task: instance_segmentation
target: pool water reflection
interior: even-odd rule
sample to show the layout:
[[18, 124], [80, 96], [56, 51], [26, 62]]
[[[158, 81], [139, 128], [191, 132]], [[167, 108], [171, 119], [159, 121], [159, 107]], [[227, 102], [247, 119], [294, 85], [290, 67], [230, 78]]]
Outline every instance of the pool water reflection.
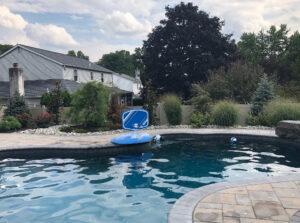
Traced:
[[194, 140], [171, 140], [163, 142], [161, 146], [155, 146], [144, 151], [127, 153], [111, 156], [98, 155], [85, 157], [43, 158], [2, 158], [0, 164], [0, 222], [12, 222], [17, 223], [22, 222], [62, 222], [66, 223], [89, 222], [129, 222], [133, 223], [138, 222], [167, 222], [167, 214], [173, 203], [186, 192], [201, 186], [230, 179], [240, 179], [246, 176], [255, 178], [271, 175], [280, 175], [290, 172], [300, 172], [300, 163], [299, 148], [274, 143], [273, 145], [265, 142], [240, 142], [235, 146], [225, 143], [223, 139], [210, 141]]

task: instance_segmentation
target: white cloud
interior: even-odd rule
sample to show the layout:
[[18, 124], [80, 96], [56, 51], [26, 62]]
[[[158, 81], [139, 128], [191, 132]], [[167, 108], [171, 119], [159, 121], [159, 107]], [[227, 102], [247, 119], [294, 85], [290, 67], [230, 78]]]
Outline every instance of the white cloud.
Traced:
[[15, 44], [19, 43], [31, 45], [36, 46], [47, 46], [60, 47], [65, 48], [65, 47], [77, 45], [77, 43], [69, 33], [62, 27], [56, 25], [50, 24], [39, 24], [37, 23], [33, 24], [29, 23], [20, 15], [11, 12], [8, 8], [4, 6], [0, 6], [0, 42], [3, 43]]
[[103, 22], [106, 30], [114, 34], [123, 35], [141, 35], [149, 33], [151, 29], [151, 26], [150, 22], [146, 21], [138, 21], [132, 14], [128, 12], [126, 13], [118, 11], [113, 11], [113, 13], [106, 16]]
[[57, 26], [52, 24], [45, 24], [47, 25], [41, 24], [36, 24], [28, 24], [25, 30], [29, 38], [35, 41], [40, 43], [42, 45], [50, 45], [54, 46], [65, 47], [77, 45], [77, 43], [69, 33], [62, 27]]
[[[36, 24], [28, 24], [18, 13], [27, 12], [36, 13], [35, 17], [41, 13], [59, 13], [67, 15], [72, 19], [69, 25], [68, 30], [75, 34], [79, 43], [76, 47], [88, 53], [92, 59], [96, 60], [105, 52], [121, 49], [133, 49], [141, 45], [151, 28], [159, 24], [159, 20], [164, 19], [165, 9], [166, 5], [174, 6], [182, 1], [189, 2], [199, 6], [199, 9], [207, 12], [212, 16], [217, 16], [226, 21], [223, 31], [227, 33], [234, 33], [234, 38], [238, 39], [243, 32], [256, 32], [263, 28], [266, 29], [272, 24], [279, 25], [285, 22], [292, 31], [300, 29], [300, 0], [226, 0], [164, 0], [53, 0], [49, 1], [41, 0], [33, 0], [29, 1], [19, 0], [0, 0], [0, 5], [4, 5], [12, 11], [6, 11], [6, 20], [4, 20], [4, 14], [0, 12], [0, 41], [4, 39], [14, 41], [18, 40], [30, 42], [45, 47], [55, 44], [63, 50], [67, 46], [71, 48], [75, 41], [69, 33], [63, 27], [53, 28], [52, 34], [39, 33]], [[6, 27], [19, 27], [19, 31]], [[10, 37], [1, 35], [2, 33], [8, 33]], [[81, 23], [88, 21], [87, 26]], [[82, 24], [79, 29], [77, 24]], [[21, 33], [18, 35], [14, 34], [17, 32]], [[13, 24], [12, 21], [19, 21]]]
[[7, 28], [22, 30], [23, 29], [26, 27], [27, 23], [22, 17], [22, 16], [15, 14], [12, 13], [7, 7], [3, 6], [0, 5], [0, 27]]

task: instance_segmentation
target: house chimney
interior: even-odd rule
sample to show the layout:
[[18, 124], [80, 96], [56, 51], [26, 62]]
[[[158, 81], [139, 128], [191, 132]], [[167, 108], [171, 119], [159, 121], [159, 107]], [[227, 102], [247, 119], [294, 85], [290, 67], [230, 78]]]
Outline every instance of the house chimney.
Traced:
[[9, 72], [10, 90], [10, 97], [13, 97], [16, 92], [18, 92], [22, 97], [24, 94], [24, 86], [23, 73], [23, 69], [18, 67], [18, 63], [13, 63], [13, 67], [11, 68], [9, 68]]

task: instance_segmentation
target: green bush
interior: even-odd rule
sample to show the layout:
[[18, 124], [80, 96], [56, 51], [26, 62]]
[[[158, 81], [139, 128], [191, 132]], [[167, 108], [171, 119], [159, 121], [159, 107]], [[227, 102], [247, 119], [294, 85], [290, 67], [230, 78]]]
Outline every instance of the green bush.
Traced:
[[221, 101], [219, 102], [213, 106], [212, 113], [212, 123], [219, 126], [232, 126], [236, 124], [238, 120], [238, 111], [234, 104], [231, 102], [225, 101]]
[[192, 98], [190, 99], [190, 103], [194, 106], [195, 110], [204, 114], [209, 113], [211, 108], [211, 104], [212, 100], [208, 92], [204, 90], [202, 86], [198, 84], [192, 84]]
[[246, 119], [246, 125], [251, 126], [268, 126], [268, 124], [267, 117], [263, 114], [262, 113], [256, 116], [249, 114], [248, 115]]
[[266, 118], [267, 125], [272, 126], [276, 126], [280, 121], [285, 120], [300, 120], [300, 103], [295, 103], [291, 101], [285, 100], [276, 100], [271, 102], [266, 105], [263, 111], [263, 114]]
[[262, 77], [254, 94], [253, 100], [252, 101], [251, 114], [255, 116], [259, 115], [262, 111], [264, 106], [265, 105], [274, 98], [274, 87], [272, 82], [268, 80], [269, 79], [265, 76], [263, 77]]
[[4, 113], [5, 113], [5, 116], [12, 116], [16, 117], [17, 115], [28, 114], [29, 114], [29, 110], [26, 104], [23, 96], [20, 96], [20, 94], [16, 92], [13, 97], [9, 99], [9, 102], [7, 108]]
[[111, 98], [109, 107], [108, 112], [109, 125], [110, 129], [120, 129], [122, 125], [121, 121], [122, 111], [124, 107], [118, 103], [118, 99], [117, 95], [112, 95]]
[[53, 120], [54, 120], [55, 124], [59, 124], [60, 118], [60, 108], [62, 107], [66, 107], [70, 106], [71, 101], [71, 97], [69, 93], [66, 91], [62, 91], [61, 88], [61, 82], [57, 80], [55, 88], [51, 90], [52, 91], [48, 93], [44, 93], [41, 98], [40, 104], [46, 106], [47, 110], [52, 116]]
[[170, 95], [166, 95], [162, 98], [163, 106], [164, 110], [167, 117], [168, 123], [171, 125], [177, 125], [181, 124], [182, 114], [181, 106], [181, 102], [179, 98], [175, 95], [174, 95], [168, 94]]
[[201, 128], [199, 127], [205, 126], [210, 124], [210, 118], [208, 114], [204, 114], [199, 112], [194, 112], [191, 117], [190, 121], [190, 125], [192, 125], [192, 127], [197, 128]]
[[90, 82], [85, 84], [82, 88], [77, 91], [72, 98], [71, 107], [69, 113], [71, 121], [75, 124], [84, 126], [85, 127], [101, 127], [106, 126], [107, 122], [108, 106], [108, 91], [106, 87], [100, 83], [94, 82]]
[[11, 116], [7, 116], [1, 121], [0, 122], [0, 132], [7, 132], [20, 129], [22, 126], [20, 122], [15, 117]]

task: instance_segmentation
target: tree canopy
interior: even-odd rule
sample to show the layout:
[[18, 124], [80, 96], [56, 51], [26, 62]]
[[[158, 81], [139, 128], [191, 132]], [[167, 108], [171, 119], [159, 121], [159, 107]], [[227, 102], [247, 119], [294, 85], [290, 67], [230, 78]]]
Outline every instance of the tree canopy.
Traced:
[[[119, 50], [121, 51], [116, 51], [108, 54], [104, 54], [100, 60], [99, 60], [98, 64], [114, 71], [118, 73], [128, 74], [126, 75], [134, 76], [135, 72], [135, 69], [139, 66], [138, 62], [139, 54], [130, 54], [130, 52], [125, 50]], [[135, 52], [139, 53], [138, 48]]]
[[154, 28], [143, 45], [144, 54], [143, 59], [145, 67], [145, 71], [142, 75], [142, 82], [150, 80], [154, 88], [161, 94], [167, 92], [175, 92], [184, 97], [190, 96], [190, 88], [192, 83], [206, 81], [208, 77], [208, 71], [214, 69], [225, 66], [235, 58], [236, 46], [230, 35], [226, 35], [221, 33], [224, 22], [217, 17], [211, 17], [205, 12], [200, 10], [191, 3], [181, 3], [173, 7], [166, 7], [166, 19], [160, 21], [160, 25]]
[[12, 46], [14, 45], [5, 44], [0, 44], [0, 55], [4, 53], [14, 47]]
[[[277, 79], [281, 82], [288, 81], [287, 71], [288, 67], [286, 59], [289, 49], [292, 49], [294, 44], [288, 36], [289, 31], [286, 25], [281, 25], [278, 29], [276, 26], [272, 25], [267, 31], [262, 30], [256, 34], [254, 33], [245, 33], [241, 36], [241, 40], [238, 42], [238, 46], [240, 53], [244, 59], [252, 63], [261, 65], [264, 69], [265, 72], [269, 75], [276, 75]], [[295, 33], [294, 37], [298, 35]]]
[[89, 56], [85, 55], [82, 51], [79, 50], [79, 52], [78, 50], [76, 54], [76, 51], [72, 50], [71, 50], [69, 51], [68, 51], [67, 55], [80, 58], [82, 59], [89, 60]]

